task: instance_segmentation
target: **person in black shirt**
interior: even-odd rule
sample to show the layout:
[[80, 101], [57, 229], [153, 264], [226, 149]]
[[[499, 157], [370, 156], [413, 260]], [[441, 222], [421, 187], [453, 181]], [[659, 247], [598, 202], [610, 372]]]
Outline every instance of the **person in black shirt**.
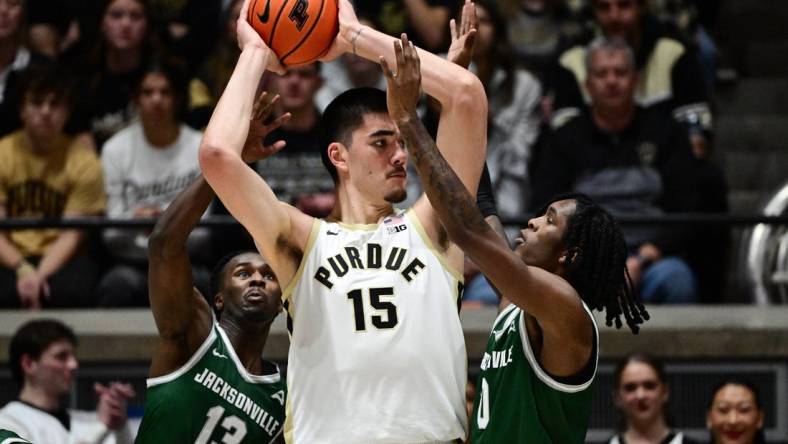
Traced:
[[[570, 119], [554, 131], [535, 168], [533, 204], [536, 209], [557, 193], [572, 191], [586, 193], [615, 216], [626, 215], [654, 216], [669, 212], [689, 212], [698, 207], [696, 180], [699, 160], [692, 156], [686, 131], [674, 120], [662, 113], [644, 110], [634, 104], [634, 91], [637, 78], [632, 52], [623, 40], [599, 38], [590, 45], [586, 59], [588, 75], [585, 85], [591, 98], [591, 107]], [[638, 286], [644, 300], [648, 302], [681, 303], [695, 302], [697, 298], [696, 279], [688, 266], [678, 255], [685, 250], [690, 234], [687, 230], [649, 226], [629, 226], [624, 231], [631, 255], [626, 264], [634, 284]]]

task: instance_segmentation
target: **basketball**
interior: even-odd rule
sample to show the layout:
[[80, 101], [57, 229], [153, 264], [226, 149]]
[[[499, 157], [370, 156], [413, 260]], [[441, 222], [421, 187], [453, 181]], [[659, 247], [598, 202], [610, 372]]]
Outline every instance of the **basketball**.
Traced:
[[284, 66], [293, 67], [308, 64], [315, 61], [328, 51], [338, 31], [338, 13], [337, 0], [252, 0], [247, 20], [274, 52]]

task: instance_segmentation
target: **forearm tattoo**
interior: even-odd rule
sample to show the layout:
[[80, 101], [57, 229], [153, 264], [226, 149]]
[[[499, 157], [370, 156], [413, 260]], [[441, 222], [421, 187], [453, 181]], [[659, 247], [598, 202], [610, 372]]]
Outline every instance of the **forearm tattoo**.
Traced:
[[437, 211], [443, 223], [450, 232], [453, 228], [465, 231], [480, 232], [489, 228], [477, 207], [476, 201], [439, 151], [435, 143], [418, 118], [414, 118], [406, 123], [399, 125], [402, 138], [413, 160], [433, 208]]

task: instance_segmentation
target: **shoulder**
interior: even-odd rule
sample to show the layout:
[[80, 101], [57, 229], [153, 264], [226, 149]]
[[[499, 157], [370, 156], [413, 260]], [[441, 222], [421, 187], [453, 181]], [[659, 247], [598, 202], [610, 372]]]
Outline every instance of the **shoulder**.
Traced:
[[23, 130], [18, 130], [1, 138], [0, 139], [0, 153], [6, 155], [10, 153], [16, 149], [20, 144]]
[[572, 71], [585, 70], [585, 61], [586, 49], [584, 45], [576, 45], [564, 51], [559, 57], [559, 65]]
[[550, 123], [553, 137], [558, 140], [562, 140], [568, 138], [575, 140], [579, 138], [584, 138], [591, 130], [590, 117], [585, 110], [577, 108], [567, 108], [555, 114]]
[[181, 124], [180, 128], [181, 132], [180, 138], [185, 142], [190, 144], [195, 142], [198, 146], [203, 136], [203, 133], [185, 124]]
[[128, 148], [129, 144], [133, 138], [134, 134], [139, 130], [137, 122], [133, 122], [116, 133], [105, 142], [102, 148], [102, 157], [109, 156], [116, 157], [130, 151]]

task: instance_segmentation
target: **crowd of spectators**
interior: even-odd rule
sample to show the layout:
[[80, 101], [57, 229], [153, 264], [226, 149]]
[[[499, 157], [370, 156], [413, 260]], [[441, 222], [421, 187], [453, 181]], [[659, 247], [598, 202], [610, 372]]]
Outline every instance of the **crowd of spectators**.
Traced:
[[[470, 69], [480, 77], [489, 99], [488, 132], [488, 168], [499, 211], [504, 220], [528, 216], [556, 192], [581, 191], [593, 197], [616, 215], [657, 215], [672, 212], [725, 212], [727, 187], [722, 172], [709, 160], [715, 136], [709, 98], [713, 87], [716, 50], [710, 36], [715, 11], [693, 0], [477, 0], [478, 34]], [[95, 216], [117, 219], [155, 218], [199, 172], [196, 155], [201, 134], [240, 54], [235, 39], [235, 22], [242, 0], [0, 0], [0, 218], [59, 218]], [[82, 230], [7, 230], [0, 232], [0, 307], [146, 306], [147, 231], [109, 228], [100, 233]], [[281, 198], [316, 216], [326, 215], [334, 204], [331, 179], [319, 162], [320, 114], [329, 101], [347, 88], [363, 86], [386, 87], [378, 65], [348, 54], [334, 61], [295, 68], [282, 77], [267, 74], [263, 87], [280, 95], [276, 112], [292, 114], [289, 121], [269, 138], [288, 142], [284, 151], [254, 166]], [[647, 301], [658, 303], [714, 302], [720, 298], [727, 232], [628, 228], [629, 272]], [[436, 53], [448, 49], [450, 20], [462, 4], [456, 0], [355, 1], [357, 14], [367, 23], [393, 35], [406, 31], [417, 44]], [[239, 228], [237, 235], [196, 230], [189, 243], [198, 272], [231, 248], [252, 245]], [[427, 103], [423, 112], [428, 125], [439, 111]], [[226, 212], [218, 201], [208, 213]]]

